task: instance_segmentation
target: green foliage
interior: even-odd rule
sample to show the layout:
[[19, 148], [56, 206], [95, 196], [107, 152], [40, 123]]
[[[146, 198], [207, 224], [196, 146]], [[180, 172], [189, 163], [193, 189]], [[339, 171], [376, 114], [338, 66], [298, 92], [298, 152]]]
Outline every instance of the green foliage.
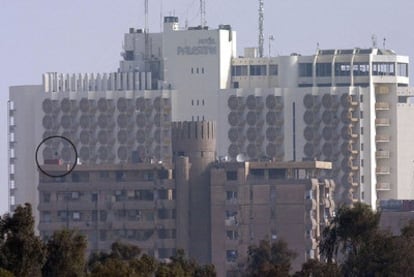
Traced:
[[360, 247], [378, 228], [380, 214], [373, 212], [369, 205], [361, 203], [356, 203], [353, 208], [344, 206], [339, 209], [335, 218], [331, 222], [329, 226], [323, 231], [323, 235], [320, 246], [322, 256], [326, 258], [328, 262], [332, 262], [334, 260], [338, 260], [338, 252], [345, 256], [350, 255], [357, 255]]
[[0, 268], [0, 277], [14, 277], [14, 274], [11, 272], [2, 268]]
[[267, 240], [261, 240], [259, 246], [254, 245], [249, 247], [248, 252], [248, 258], [246, 271], [246, 275], [254, 277], [271, 276], [288, 276], [291, 268], [291, 262], [297, 255], [297, 254], [288, 249], [287, 243], [282, 240], [278, 240], [272, 244]]
[[26, 203], [24, 206], [18, 206], [13, 215], [5, 214], [0, 220], [0, 267], [5, 269], [20, 277], [31, 276], [41, 276], [41, 270], [46, 258], [46, 250], [45, 246], [39, 237], [35, 236], [34, 231], [34, 222], [31, 205]]
[[340, 269], [336, 264], [330, 263], [325, 263], [314, 259], [310, 259], [302, 265], [302, 267], [301, 271], [297, 272], [292, 276], [297, 277], [337, 277], [342, 276], [340, 270]]
[[87, 242], [84, 236], [73, 230], [62, 230], [60, 231], [56, 231], [47, 243], [48, 257], [42, 271], [44, 277], [63, 276], [61, 277], [82, 276], [85, 274], [85, 253], [87, 246]]

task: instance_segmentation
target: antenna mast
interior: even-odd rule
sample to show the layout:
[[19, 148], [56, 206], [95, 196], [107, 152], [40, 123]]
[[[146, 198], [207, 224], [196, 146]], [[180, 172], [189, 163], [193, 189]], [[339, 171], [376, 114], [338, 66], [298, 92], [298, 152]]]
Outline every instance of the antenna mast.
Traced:
[[145, 2], [145, 25], [144, 29], [145, 43], [145, 52], [144, 56], [145, 68], [146, 73], [148, 70], [148, 63], [149, 45], [149, 36], [148, 17], [148, 0], [144, 0]]
[[200, 25], [203, 29], [205, 27], [206, 23], [206, 13], [205, 0], [200, 0]]
[[264, 0], [259, 0], [259, 10], [258, 8], [259, 14], [259, 37], [258, 41], [259, 45], [259, 57], [263, 57], [264, 45]]

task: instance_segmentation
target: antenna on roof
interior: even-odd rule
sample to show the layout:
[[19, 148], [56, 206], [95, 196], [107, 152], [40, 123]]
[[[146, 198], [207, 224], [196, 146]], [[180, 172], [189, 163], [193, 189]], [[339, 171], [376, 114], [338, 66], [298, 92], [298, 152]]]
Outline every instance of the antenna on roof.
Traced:
[[374, 34], [373, 33], [371, 37], [372, 43], [372, 48], [377, 48], [377, 36]]
[[259, 10], [258, 8], [259, 16], [259, 33], [258, 44], [259, 50], [259, 57], [263, 57], [264, 39], [264, 0], [259, 0]]
[[386, 49], [386, 39], [384, 36], [383, 41], [383, 48]]
[[145, 53], [144, 57], [145, 61], [145, 71], [148, 71], [147, 67], [148, 67], [147, 63], [148, 64], [149, 46], [149, 36], [148, 17], [148, 0], [144, 0], [145, 2], [145, 25], [144, 29], [145, 43]]
[[205, 0], [200, 0], [200, 25], [202, 28], [205, 27], [206, 23], [206, 11]]

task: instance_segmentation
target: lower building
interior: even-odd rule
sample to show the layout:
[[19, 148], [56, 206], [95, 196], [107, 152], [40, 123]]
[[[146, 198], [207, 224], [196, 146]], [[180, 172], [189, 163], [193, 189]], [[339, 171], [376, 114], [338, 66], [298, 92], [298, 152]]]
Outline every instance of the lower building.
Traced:
[[293, 268], [298, 270], [307, 259], [320, 257], [317, 241], [324, 227], [332, 216], [335, 206], [333, 199], [335, 184], [333, 180], [323, 179], [318, 179], [320, 171], [330, 169], [332, 165], [328, 162], [310, 161], [308, 162], [234, 162], [218, 163], [211, 171], [211, 220], [212, 262], [216, 267], [219, 276], [239, 276], [242, 271], [247, 259], [247, 253], [249, 245], [258, 245], [260, 241], [266, 239], [272, 241], [279, 239], [286, 241], [290, 249], [296, 252], [298, 256], [293, 263]]
[[387, 230], [391, 232], [395, 235], [400, 235], [401, 229], [407, 225], [410, 221], [414, 220], [414, 200], [397, 200], [391, 199], [389, 200], [384, 200], [380, 201], [380, 209], [381, 213], [380, 224], [381, 229]]
[[219, 277], [238, 273], [246, 261], [248, 245], [256, 244], [263, 239], [275, 240], [280, 238], [286, 241], [291, 249], [299, 255], [293, 265], [296, 270], [309, 258], [319, 257], [317, 241], [322, 229], [332, 216], [335, 206], [333, 199], [334, 181], [321, 178], [323, 172], [332, 168], [331, 162], [310, 161], [300, 162], [263, 161], [251, 162], [233, 162], [216, 160], [215, 124], [211, 122], [178, 122], [172, 124], [173, 162], [139, 161], [121, 164], [78, 164], [72, 172], [62, 177], [52, 177], [68, 173], [66, 164], [44, 162], [39, 173], [39, 202], [38, 209], [40, 216], [39, 230], [42, 237], [50, 237], [54, 231], [65, 228], [78, 229], [88, 237], [88, 252], [109, 250], [112, 242], [119, 241], [136, 245], [158, 259], [166, 259], [173, 255], [177, 249], [182, 249], [200, 263], [214, 263]]

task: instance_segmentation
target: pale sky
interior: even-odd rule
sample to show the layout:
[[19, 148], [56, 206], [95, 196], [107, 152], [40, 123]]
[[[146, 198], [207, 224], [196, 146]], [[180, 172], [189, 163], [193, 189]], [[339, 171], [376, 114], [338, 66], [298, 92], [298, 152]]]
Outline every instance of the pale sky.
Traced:
[[[6, 111], [9, 86], [18, 85], [40, 84], [42, 72], [80, 73], [116, 71], [120, 57], [123, 35], [131, 27], [144, 28], [144, 0], [0, 0], [0, 122], [3, 129], [0, 133], [0, 213], [7, 211], [7, 130]], [[271, 43], [272, 55], [288, 55], [294, 52], [306, 55], [314, 54], [318, 43], [321, 49], [337, 48], [372, 47], [371, 37], [375, 33], [380, 49], [385, 38], [385, 47], [395, 50], [398, 54], [407, 55], [414, 60], [414, 0], [312, 0], [264, 0], [265, 18], [265, 53], [268, 53], [268, 36], [273, 35], [276, 39]], [[257, 46], [258, 36], [258, 0], [205, 0], [207, 25], [215, 29], [220, 24], [230, 24], [237, 33], [238, 54], [242, 56], [244, 47]], [[175, 15], [179, 17], [181, 26], [187, 21], [189, 26], [200, 25], [199, 0], [149, 0], [149, 28], [151, 32], [160, 32], [161, 15]], [[410, 65], [410, 78], [414, 77], [414, 66]]]

